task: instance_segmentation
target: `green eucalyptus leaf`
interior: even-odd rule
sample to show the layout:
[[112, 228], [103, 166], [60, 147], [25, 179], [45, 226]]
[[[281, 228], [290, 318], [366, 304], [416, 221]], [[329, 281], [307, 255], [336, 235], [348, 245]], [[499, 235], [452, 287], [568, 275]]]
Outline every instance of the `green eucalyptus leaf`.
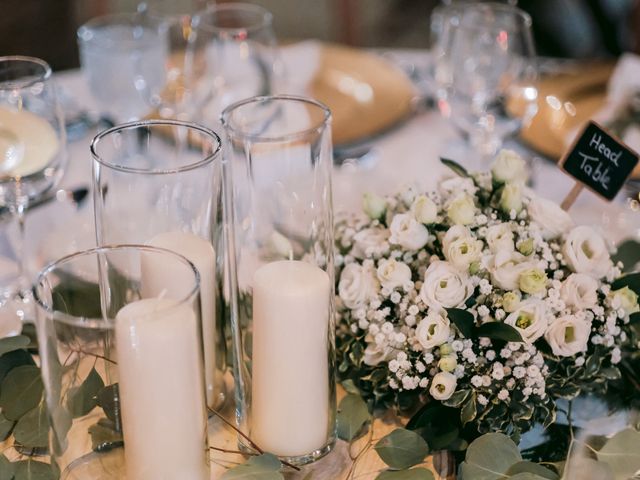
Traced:
[[520, 453], [516, 445], [510, 438], [503, 434], [499, 433], [488, 433], [474, 440], [469, 446], [466, 452], [465, 460], [461, 465], [461, 476], [462, 480], [501, 480], [508, 470], [516, 463], [522, 460]]
[[15, 470], [15, 464], [9, 461], [5, 455], [0, 454], [0, 479], [7, 480], [12, 480]]
[[342, 380], [341, 384], [344, 389], [347, 393], [356, 395], [360, 395], [360, 391], [359, 390], [352, 379], [347, 379], [343, 381]]
[[434, 476], [432, 472], [424, 468], [421, 467], [408, 470], [395, 470], [383, 471], [377, 476], [375, 480], [434, 480]]
[[37, 406], [28, 412], [19, 419], [13, 433], [16, 441], [23, 446], [32, 448], [45, 447], [48, 445], [49, 433], [49, 422], [45, 402], [43, 401]]
[[476, 393], [477, 392], [473, 392], [469, 398], [466, 401], [462, 407], [460, 415], [462, 424], [465, 425], [475, 419], [477, 414]]
[[284, 480], [284, 476], [280, 473], [281, 463], [275, 455], [268, 453], [260, 455], [251, 457], [248, 461], [243, 464], [233, 468], [227, 471], [222, 475], [221, 480]]
[[460, 390], [456, 391], [452, 394], [450, 398], [442, 401], [443, 404], [450, 407], [459, 408], [469, 397], [471, 393], [471, 389]]
[[508, 342], [522, 342], [523, 340], [519, 332], [513, 326], [500, 322], [489, 322], [478, 327], [475, 332], [476, 337], [486, 337], [495, 340], [502, 340]]
[[623, 276], [615, 280], [611, 285], [611, 290], [617, 290], [623, 288], [627, 286], [632, 290], [638, 295], [640, 295], [640, 273], [632, 273]]
[[620, 370], [616, 367], [605, 367], [600, 370], [600, 374], [606, 378], [608, 380], [618, 380], [621, 378], [621, 374]]
[[529, 472], [522, 472], [509, 477], [512, 480], [547, 480], [548, 477], [539, 476], [539, 475]]
[[123, 446], [124, 444], [122, 433], [115, 429], [115, 425], [111, 420], [102, 418], [88, 429], [92, 443], [92, 449], [97, 452], [104, 452]]
[[612, 260], [615, 264], [620, 260], [624, 265], [624, 272], [629, 272], [634, 270], [635, 266], [640, 260], [640, 243], [633, 239], [629, 239], [620, 244], [617, 248], [616, 254], [612, 256]]
[[597, 452], [597, 457], [599, 461], [608, 463], [612, 470], [616, 479], [626, 479], [632, 477], [640, 468], [640, 432], [629, 428], [617, 433]]
[[6, 418], [13, 420], [17, 420], [24, 414], [38, 405], [42, 397], [43, 387], [39, 368], [29, 365], [23, 365], [15, 368], [10, 371], [2, 382], [0, 389], [0, 405]]
[[54, 470], [50, 464], [49, 464], [29, 459], [21, 461], [14, 462], [15, 468], [15, 480], [57, 480], [57, 476], [54, 471]]
[[7, 374], [13, 369], [19, 366], [26, 365], [35, 365], [33, 358], [26, 350], [16, 350], [0, 356], [0, 386]]
[[470, 177], [470, 175], [466, 169], [463, 166], [452, 160], [440, 157], [441, 162], [450, 169], [459, 176], [464, 177]]
[[0, 442], [4, 441], [10, 435], [15, 423], [14, 421], [7, 419], [0, 410]]
[[377, 442], [374, 448], [380, 457], [387, 465], [393, 469], [405, 469], [422, 462], [429, 452], [429, 447], [423, 438], [415, 432], [401, 428], [397, 428]]
[[573, 480], [617, 480], [610, 465], [604, 462], [597, 461], [591, 458], [583, 457], [574, 457], [565, 463], [562, 479]]
[[359, 395], [349, 394], [344, 397], [338, 406], [337, 421], [337, 434], [339, 438], [346, 441], [350, 441], [356, 437], [363, 427], [370, 419], [370, 415], [365, 402]]
[[24, 335], [0, 338], [0, 356], [13, 351], [27, 348], [31, 342], [30, 338]]
[[472, 339], [478, 337], [474, 335], [475, 323], [473, 315], [469, 312], [465, 310], [456, 308], [446, 308], [448, 318], [454, 323], [461, 333], [465, 338]]
[[104, 387], [104, 383], [97, 371], [93, 367], [87, 377], [81, 385], [77, 387], [73, 387], [69, 392], [67, 402], [67, 409], [74, 418], [80, 417], [86, 415], [97, 406], [97, 398], [98, 394]]
[[521, 478], [516, 475], [526, 473], [534, 475], [535, 478], [541, 478], [549, 480], [556, 480], [560, 478], [555, 472], [536, 463], [528, 461], [523, 461], [516, 463], [509, 468], [506, 474], [512, 476], [512, 478]]

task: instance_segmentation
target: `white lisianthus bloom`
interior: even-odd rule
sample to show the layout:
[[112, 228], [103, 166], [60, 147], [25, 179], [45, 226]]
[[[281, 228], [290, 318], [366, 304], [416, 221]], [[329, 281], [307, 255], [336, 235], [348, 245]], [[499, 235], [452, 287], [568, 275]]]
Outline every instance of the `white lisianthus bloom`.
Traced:
[[596, 306], [598, 301], [597, 290], [599, 286], [598, 281], [588, 275], [579, 273], [572, 273], [563, 282], [560, 290], [561, 298], [567, 307], [573, 307], [580, 310], [592, 308]]
[[377, 273], [377, 277], [383, 287], [392, 290], [397, 287], [401, 287], [406, 284], [411, 280], [411, 270], [409, 266], [403, 262], [399, 262], [394, 259], [382, 259], [378, 264]]
[[505, 312], [510, 313], [514, 312], [520, 306], [521, 296], [518, 291], [509, 291], [504, 294], [502, 300], [502, 305]]
[[439, 260], [430, 264], [425, 273], [424, 281], [419, 294], [423, 302], [429, 307], [438, 310], [445, 308], [457, 307], [463, 304], [473, 292], [473, 288], [469, 276], [466, 272], [459, 270], [448, 262]]
[[338, 286], [338, 293], [344, 304], [347, 308], [354, 309], [360, 308], [364, 306], [370, 301], [376, 298], [380, 288], [375, 269], [370, 265], [365, 266], [355, 263], [350, 263], [343, 269]]
[[579, 226], [574, 228], [567, 234], [562, 250], [567, 263], [572, 270], [577, 273], [584, 273], [592, 276], [597, 279], [602, 278], [606, 273], [610, 266], [610, 256], [604, 239], [592, 228], [588, 226]]
[[474, 239], [467, 227], [459, 225], [453, 225], [446, 233], [442, 240], [443, 248], [443, 253], [446, 259], [459, 269], [463, 270], [467, 270], [472, 263], [480, 260], [482, 254], [483, 244], [480, 240]]
[[522, 200], [522, 185], [515, 183], [507, 183], [504, 187], [501, 193], [500, 200], [500, 206], [503, 211], [508, 212], [514, 211], [518, 213], [522, 210], [523, 205]]
[[457, 365], [457, 361], [456, 356], [452, 355], [444, 355], [438, 362], [438, 366], [441, 370], [446, 372], [450, 372], [454, 371]]
[[355, 258], [363, 259], [369, 256], [367, 254], [367, 250], [375, 249], [379, 249], [389, 240], [389, 233], [387, 229], [376, 227], [364, 229], [356, 233], [353, 237], [353, 247], [351, 253]]
[[521, 302], [518, 308], [508, 315], [503, 322], [514, 327], [521, 335], [525, 342], [531, 344], [546, 333], [549, 323], [549, 312], [544, 301], [537, 299], [531, 298]]
[[554, 320], [548, 328], [545, 334], [545, 338], [555, 355], [563, 357], [570, 357], [587, 350], [587, 346], [591, 329], [591, 322], [583, 319], [579, 319], [572, 315], [566, 315]]
[[554, 202], [544, 198], [538, 197], [534, 197], [529, 204], [527, 210], [531, 221], [539, 225], [543, 238], [547, 240], [557, 237], [565, 233], [575, 225], [570, 215]]
[[457, 384], [457, 380], [454, 374], [447, 372], [439, 372], [433, 377], [429, 393], [436, 400], [446, 400], [452, 396], [455, 391]]
[[518, 283], [520, 290], [526, 293], [533, 294], [537, 293], [545, 289], [547, 280], [546, 272], [538, 268], [529, 268], [520, 273]]
[[638, 303], [638, 295], [627, 286], [610, 292], [609, 295], [610, 302], [613, 309], [623, 309], [627, 316], [640, 310]]
[[419, 195], [414, 201], [411, 207], [411, 211], [418, 222], [426, 224], [434, 223], [437, 219], [438, 207], [431, 199], [424, 195]]
[[495, 158], [492, 165], [491, 170], [493, 176], [496, 181], [507, 183], [522, 183], [526, 182], [527, 178], [526, 164], [520, 155], [511, 150], [502, 149]]
[[408, 250], [417, 250], [423, 247], [427, 243], [429, 236], [428, 230], [423, 224], [416, 221], [412, 215], [408, 214], [396, 214], [393, 218], [389, 227], [391, 234], [389, 239], [390, 243], [399, 245]]
[[473, 198], [469, 194], [463, 193], [455, 197], [449, 204], [447, 208], [447, 215], [454, 224], [463, 225], [467, 225], [473, 222], [476, 213], [476, 209]]
[[368, 334], [365, 339], [367, 342], [367, 347], [365, 348], [363, 361], [366, 365], [375, 366], [381, 362], [390, 360], [397, 351], [390, 344], [380, 345], [376, 344]]
[[514, 251], [514, 236], [510, 226], [508, 223], [500, 223], [487, 228], [487, 233], [485, 238], [491, 251], [495, 253], [502, 251], [510, 252]]
[[432, 313], [420, 321], [415, 331], [416, 338], [425, 350], [429, 350], [446, 343], [451, 332], [449, 319], [438, 313]]
[[493, 256], [489, 266], [489, 271], [491, 275], [492, 281], [495, 285], [504, 290], [514, 290], [519, 288], [519, 279], [522, 272], [532, 267], [531, 262], [528, 262], [524, 256], [518, 252], [500, 251]]
[[375, 194], [371, 193], [365, 193], [363, 196], [363, 211], [372, 219], [380, 219], [385, 212], [387, 207], [387, 203], [385, 199]]

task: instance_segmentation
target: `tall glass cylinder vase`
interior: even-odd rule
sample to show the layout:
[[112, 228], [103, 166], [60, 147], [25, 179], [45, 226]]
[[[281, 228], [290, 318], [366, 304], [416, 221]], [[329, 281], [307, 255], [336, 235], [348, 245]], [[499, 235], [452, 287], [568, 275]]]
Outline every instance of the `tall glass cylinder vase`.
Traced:
[[208, 407], [217, 409], [225, 399], [224, 373], [226, 366], [226, 351], [224, 337], [225, 306], [222, 297], [224, 255], [222, 241], [222, 214], [221, 189], [222, 185], [220, 139], [213, 131], [190, 123], [168, 120], [126, 123], [104, 131], [96, 136], [91, 146], [93, 160], [96, 233], [98, 245], [129, 243], [146, 244], [173, 250], [187, 257], [198, 268], [201, 278], [203, 329]]
[[[125, 478], [139, 480], [209, 480], [206, 404], [201, 333], [199, 273], [187, 259], [171, 251], [152, 247], [125, 245], [88, 250], [61, 259], [45, 268], [39, 275], [33, 290], [37, 313], [37, 330], [45, 397], [41, 412], [49, 411], [51, 464], [61, 480], [121, 480]], [[33, 428], [44, 421], [39, 417]]]
[[[225, 156], [230, 175], [225, 176], [226, 205], [228, 209], [230, 274], [236, 410], [239, 426], [260, 447], [296, 465], [313, 461], [330, 451], [335, 441], [334, 313], [333, 294], [333, 231], [331, 185], [332, 148], [330, 127], [331, 114], [325, 106], [311, 99], [287, 96], [252, 98], [232, 105], [223, 112], [222, 119], [228, 141]], [[246, 447], [239, 438], [240, 448]]]

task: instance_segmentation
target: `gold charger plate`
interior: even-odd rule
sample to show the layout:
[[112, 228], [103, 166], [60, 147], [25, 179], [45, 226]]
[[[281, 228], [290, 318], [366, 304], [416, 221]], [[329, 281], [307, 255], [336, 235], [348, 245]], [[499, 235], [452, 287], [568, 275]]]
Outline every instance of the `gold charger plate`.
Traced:
[[327, 105], [331, 109], [333, 116], [333, 142], [337, 145], [350, 144], [381, 133], [409, 116], [412, 110], [411, 102], [416, 93], [409, 79], [398, 69], [380, 57], [361, 50], [337, 45], [323, 44], [321, 48], [319, 68], [309, 87], [308, 94]]

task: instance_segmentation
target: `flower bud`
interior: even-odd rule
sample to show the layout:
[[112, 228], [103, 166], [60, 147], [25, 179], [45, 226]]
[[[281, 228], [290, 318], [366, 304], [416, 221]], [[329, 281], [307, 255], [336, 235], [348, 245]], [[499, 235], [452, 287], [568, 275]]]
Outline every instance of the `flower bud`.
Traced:
[[372, 219], [380, 219], [385, 212], [387, 205], [385, 199], [375, 194], [369, 193], [365, 193], [363, 196], [363, 209], [366, 214]]
[[456, 368], [457, 364], [457, 360], [455, 356], [451, 355], [446, 355], [439, 359], [438, 366], [442, 371], [447, 372], [452, 372]]
[[502, 300], [502, 307], [507, 313], [511, 313], [515, 311], [520, 305], [521, 296], [520, 296], [519, 292], [513, 291], [509, 291], [504, 294]]
[[524, 160], [515, 151], [504, 149], [499, 152], [494, 161], [491, 169], [493, 177], [496, 181], [505, 183], [514, 182], [525, 182], [527, 177], [526, 170], [526, 166]]
[[614, 309], [618, 309], [622, 308], [626, 313], [627, 315], [639, 311], [638, 299], [638, 295], [627, 286], [620, 289], [612, 291], [609, 295], [611, 300], [611, 304]]
[[508, 213], [514, 210], [518, 213], [522, 210], [522, 188], [520, 184], [506, 184], [503, 189], [501, 194], [500, 201], [500, 207], [503, 211]]
[[534, 251], [534, 242], [533, 238], [530, 238], [523, 241], [518, 244], [517, 249], [521, 254], [527, 256], [531, 255]]
[[433, 223], [436, 221], [438, 209], [435, 203], [431, 199], [424, 195], [419, 195], [415, 200], [412, 205], [411, 209], [417, 221], [424, 224], [428, 224]]
[[540, 292], [545, 288], [547, 280], [546, 273], [540, 269], [536, 268], [531, 268], [524, 271], [520, 274], [518, 282], [520, 290], [526, 293], [532, 294]]
[[454, 352], [450, 344], [446, 343], [444, 344], [442, 344], [439, 348], [440, 355], [443, 356], [449, 355]]
[[454, 224], [463, 225], [467, 225], [473, 222], [476, 211], [475, 205], [472, 197], [463, 193], [454, 199], [449, 206], [447, 210], [447, 214]]

